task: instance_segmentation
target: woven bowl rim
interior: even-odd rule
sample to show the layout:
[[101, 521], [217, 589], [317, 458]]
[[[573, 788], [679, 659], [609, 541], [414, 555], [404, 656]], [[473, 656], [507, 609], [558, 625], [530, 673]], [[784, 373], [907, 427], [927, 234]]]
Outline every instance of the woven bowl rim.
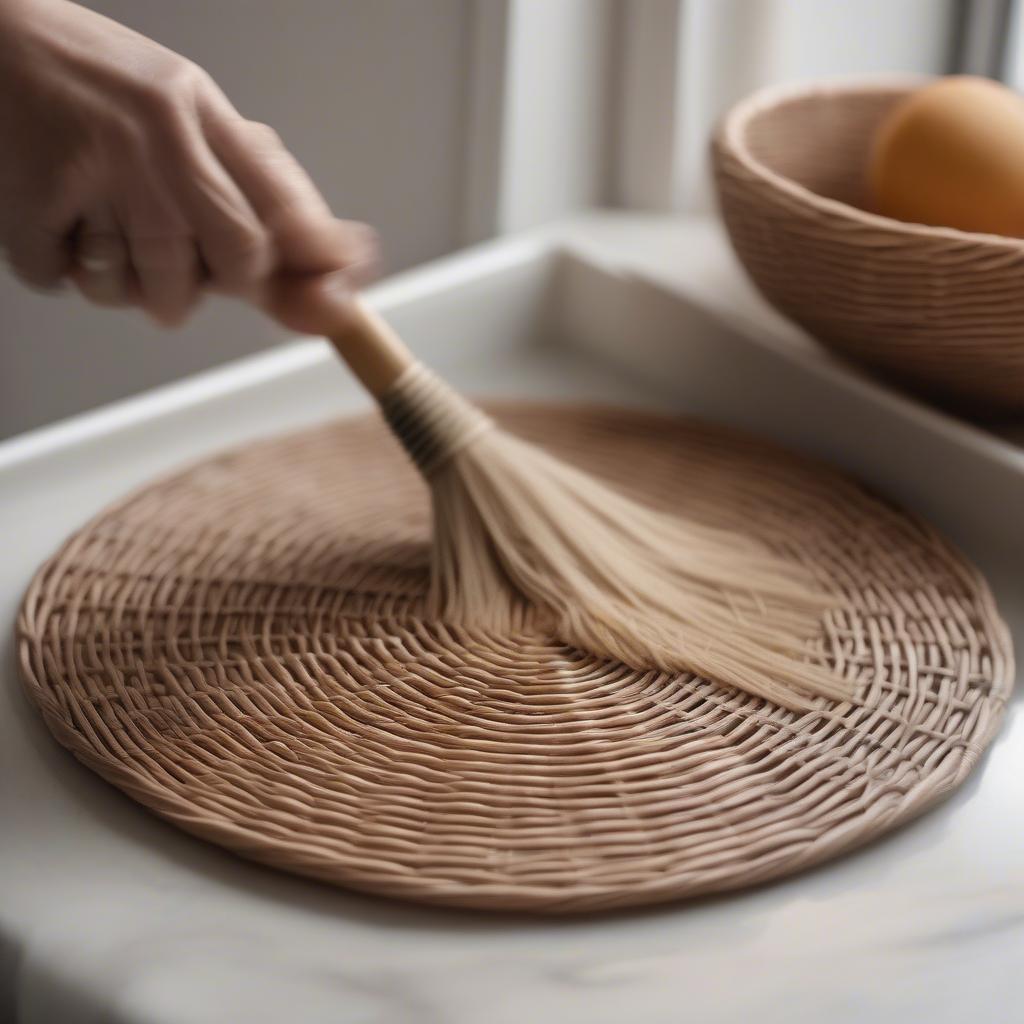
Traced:
[[753, 155], [747, 144], [747, 131], [753, 119], [764, 113], [810, 97], [838, 97], [911, 90], [935, 79], [939, 76], [908, 74], [883, 74], [769, 86], [756, 91], [733, 106], [722, 119], [717, 135], [718, 144], [751, 174], [772, 188], [825, 215], [837, 217], [904, 237], [929, 241], [940, 240], [1019, 254], [1024, 252], [1024, 240], [1000, 235], [906, 222], [860, 209], [842, 201], [821, 195], [774, 170]]

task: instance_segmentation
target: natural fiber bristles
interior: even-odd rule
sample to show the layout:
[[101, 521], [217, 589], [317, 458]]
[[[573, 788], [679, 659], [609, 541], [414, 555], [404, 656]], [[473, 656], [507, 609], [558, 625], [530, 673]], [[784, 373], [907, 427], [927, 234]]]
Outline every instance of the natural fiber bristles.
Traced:
[[492, 421], [420, 364], [405, 372], [380, 403], [387, 421], [429, 483], [435, 513], [429, 604], [438, 617], [499, 630], [508, 629], [525, 602], [549, 611], [566, 642], [638, 669], [689, 671], [799, 710], [809, 707], [815, 694], [842, 700], [851, 697], [853, 684], [811, 660], [811, 640], [818, 632], [829, 598], [815, 589], [804, 567], [780, 558], [750, 538], [647, 508], [599, 481], [495, 427]]

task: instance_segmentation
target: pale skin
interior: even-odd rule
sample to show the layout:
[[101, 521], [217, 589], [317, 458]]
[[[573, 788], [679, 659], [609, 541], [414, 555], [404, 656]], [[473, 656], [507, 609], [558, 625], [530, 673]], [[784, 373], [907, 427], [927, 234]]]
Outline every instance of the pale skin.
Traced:
[[68, 281], [93, 303], [105, 306], [136, 306], [166, 326], [183, 322], [206, 290], [228, 293], [260, 305], [288, 327], [307, 333], [326, 333], [343, 322], [352, 292], [372, 274], [378, 257], [375, 233], [364, 224], [336, 218], [309, 176], [270, 127], [243, 118], [206, 72], [185, 58], [131, 30], [67, 0], [0, 0], [0, 245], [14, 274], [33, 288], [53, 289]]

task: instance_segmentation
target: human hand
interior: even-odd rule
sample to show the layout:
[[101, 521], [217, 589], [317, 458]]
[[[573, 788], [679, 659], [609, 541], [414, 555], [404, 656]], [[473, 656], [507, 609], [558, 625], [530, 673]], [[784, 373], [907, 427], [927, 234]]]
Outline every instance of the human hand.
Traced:
[[376, 261], [376, 237], [366, 225], [335, 219], [316, 187], [271, 128], [243, 119], [208, 75], [191, 62], [131, 30], [67, 0], [0, 0], [0, 243], [17, 275], [32, 286], [49, 289], [68, 276], [88, 299], [103, 305], [139, 305], [160, 323], [175, 324], [186, 316], [204, 287], [236, 294], [276, 310], [291, 279], [308, 282], [324, 275], [359, 283]]

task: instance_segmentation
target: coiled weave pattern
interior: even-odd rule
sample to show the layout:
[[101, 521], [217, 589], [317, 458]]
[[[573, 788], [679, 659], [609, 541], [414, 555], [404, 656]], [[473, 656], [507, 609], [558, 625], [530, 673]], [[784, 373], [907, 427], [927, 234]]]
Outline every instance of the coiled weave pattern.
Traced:
[[644, 903], [732, 888], [787, 874], [873, 837], [919, 811], [964, 780], [998, 726], [1013, 679], [1010, 643], [983, 579], [928, 528], [826, 469], [733, 434], [687, 421], [608, 409], [501, 406], [491, 410], [499, 423], [655, 505], [754, 533], [788, 556], [805, 560], [836, 593], [842, 608], [822, 623], [820, 642], [837, 666], [862, 681], [862, 702], [798, 715], [691, 676], [633, 671], [567, 647], [529, 610], [508, 635], [491, 635], [424, 618], [429, 513], [424, 486], [377, 416], [346, 421], [221, 455], [135, 493], [88, 524], [42, 568], [25, 597], [17, 628], [26, 687], [58, 740], [111, 783], [189, 832], [276, 867], [359, 889], [435, 903], [562, 912]]

